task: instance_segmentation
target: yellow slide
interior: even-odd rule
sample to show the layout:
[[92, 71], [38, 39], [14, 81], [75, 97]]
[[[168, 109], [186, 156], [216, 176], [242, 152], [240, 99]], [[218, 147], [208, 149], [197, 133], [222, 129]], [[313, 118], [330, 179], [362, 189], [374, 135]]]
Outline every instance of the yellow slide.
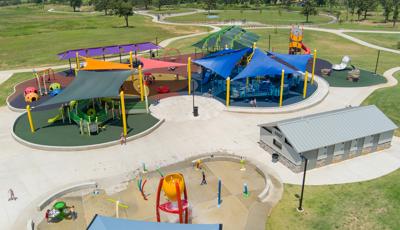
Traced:
[[[58, 113], [55, 117], [48, 119], [48, 123], [51, 124], [61, 119], [62, 119], [62, 108], [59, 109], [59, 115]], [[70, 109], [72, 110], [75, 105], [76, 105], [77, 101], [73, 100], [69, 102]]]
[[55, 116], [55, 117], [48, 119], [48, 123], [51, 124], [58, 120], [62, 119], [62, 117], [61, 113], [60, 113]]

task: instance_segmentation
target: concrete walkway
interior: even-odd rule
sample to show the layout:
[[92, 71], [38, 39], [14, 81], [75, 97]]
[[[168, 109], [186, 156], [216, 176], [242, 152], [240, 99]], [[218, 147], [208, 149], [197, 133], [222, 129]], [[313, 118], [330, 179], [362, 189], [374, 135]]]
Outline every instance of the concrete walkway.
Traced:
[[[273, 114], [250, 114], [232, 113], [220, 110], [220, 106], [209, 100], [214, 100], [209, 98], [197, 98], [200, 108], [200, 119], [189, 119], [192, 108], [192, 97], [183, 95], [175, 105], [171, 101], [168, 109], [157, 109], [163, 107], [163, 101], [152, 109], [157, 116], [166, 118], [166, 122], [151, 134], [135, 141], [129, 143], [125, 146], [115, 146], [82, 152], [41, 151], [28, 148], [17, 143], [11, 136], [10, 131], [17, 114], [4, 107], [0, 108], [1, 119], [0, 126], [0, 143], [2, 149], [0, 156], [0, 217], [0, 226], [4, 229], [23, 229], [26, 225], [27, 217], [32, 209], [42, 200], [45, 195], [63, 187], [68, 184], [113, 177], [108, 183], [113, 184], [130, 178], [133, 170], [141, 167], [143, 161], [149, 169], [171, 164], [184, 159], [206, 153], [221, 152], [227, 152], [265, 163], [267, 167], [276, 172], [284, 183], [300, 184], [302, 175], [293, 173], [280, 163], [272, 163], [270, 155], [258, 146], [259, 132], [258, 124], [341, 108], [350, 105], [358, 105], [376, 88], [393, 85], [397, 82], [391, 76], [399, 67], [384, 72], [384, 76], [390, 81], [386, 84], [373, 87], [359, 88], [331, 88], [327, 98], [317, 105], [294, 113], [283, 113], [278, 116]], [[327, 184], [348, 183], [373, 179], [387, 174], [400, 167], [400, 138], [395, 138], [391, 149], [363, 156], [328, 166], [309, 171], [307, 175], [307, 184], [320, 185]], [[8, 202], [8, 188], [13, 189], [19, 200]], [[373, 48], [368, 42], [366, 46]]]

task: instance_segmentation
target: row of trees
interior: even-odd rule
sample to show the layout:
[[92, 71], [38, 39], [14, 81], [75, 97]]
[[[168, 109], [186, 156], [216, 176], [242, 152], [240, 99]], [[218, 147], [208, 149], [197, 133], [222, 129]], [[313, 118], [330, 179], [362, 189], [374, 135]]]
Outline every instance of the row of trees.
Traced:
[[317, 6], [322, 6], [324, 5], [329, 7], [331, 13], [333, 8], [334, 7], [340, 5], [345, 6], [347, 10], [347, 13], [351, 13], [352, 15], [357, 14], [358, 20], [360, 20], [362, 15], [364, 20], [367, 19], [368, 12], [376, 10], [379, 5], [383, 8], [384, 22], [389, 21], [390, 16], [392, 16], [393, 26], [395, 26], [398, 19], [399, 15], [400, 0], [340, 0], [342, 1], [336, 0], [307, 0], [303, 2], [303, 7], [302, 12], [306, 17], [308, 23], [308, 16], [317, 14]]
[[[216, 9], [217, 5], [233, 5], [246, 6], [251, 5], [261, 10], [263, 5], [277, 5], [277, 4], [285, 6], [297, 5], [302, 7], [302, 12], [300, 12], [306, 16], [307, 23], [310, 15], [316, 15], [318, 7], [327, 7], [331, 13], [333, 13], [333, 9], [338, 7], [337, 16], [340, 16], [340, 9], [347, 8], [346, 21], [349, 14], [353, 15], [357, 15], [358, 20], [367, 19], [368, 13], [375, 10], [376, 10], [379, 5], [383, 10], [384, 19], [385, 23], [391, 19], [394, 27], [398, 20], [399, 14], [400, 0], [305, 0], [301, 1], [289, 0], [90, 0], [88, 1], [84, 1], [94, 6], [96, 11], [104, 11], [106, 15], [111, 14], [115, 14], [125, 18], [126, 26], [129, 26], [128, 17], [132, 15], [134, 7], [147, 9], [151, 6], [156, 6], [159, 10], [166, 5], [193, 4], [203, 5], [206, 10]], [[82, 6], [84, 0], [0, 0], [0, 3], [9, 4], [17, 4], [29, 1], [29, 2], [40, 3], [54, 3], [69, 4], [75, 11]]]

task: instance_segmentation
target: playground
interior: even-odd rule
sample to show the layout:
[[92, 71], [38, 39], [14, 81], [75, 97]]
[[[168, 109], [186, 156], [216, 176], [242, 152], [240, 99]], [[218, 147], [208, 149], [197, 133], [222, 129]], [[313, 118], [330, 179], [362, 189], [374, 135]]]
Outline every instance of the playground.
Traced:
[[[74, 205], [78, 213], [78, 217], [75, 221], [68, 219], [63, 220], [57, 223], [47, 224], [45, 220], [38, 225], [39, 229], [60, 229], [83, 228], [89, 224], [95, 214], [129, 219], [149, 221], [157, 221], [156, 211], [157, 189], [161, 173], [165, 175], [178, 172], [184, 176], [184, 183], [187, 190], [188, 214], [189, 223], [213, 224], [222, 223], [224, 229], [262, 229], [266, 217], [265, 213], [269, 204], [259, 202], [256, 197], [265, 187], [264, 179], [252, 165], [237, 163], [229, 161], [214, 161], [201, 163], [202, 169], [198, 170], [197, 166], [184, 163], [145, 173], [142, 172], [132, 180], [113, 189], [100, 189], [98, 194], [91, 191], [85, 196], [70, 195], [57, 199], [70, 205]], [[177, 215], [160, 211], [162, 221], [178, 219]], [[221, 196], [220, 207], [218, 207], [218, 184], [221, 179]], [[207, 184], [201, 185], [203, 171], [205, 172]], [[244, 195], [244, 184], [247, 185], [248, 192]], [[162, 195], [161, 204], [167, 201]], [[116, 208], [116, 200], [120, 205], [117, 212]], [[142, 185], [143, 193], [138, 189]]]
[[[160, 121], [149, 113], [149, 105], [157, 106], [161, 99], [174, 96], [194, 94], [211, 97], [228, 107], [280, 107], [300, 103], [313, 95], [318, 89], [318, 85], [314, 80], [314, 75], [320, 75], [333, 86], [350, 87], [360, 87], [384, 83], [386, 79], [363, 70], [358, 69], [351, 64], [351, 57], [344, 56], [340, 64], [333, 64], [317, 57], [317, 50], [312, 51], [304, 42], [304, 29], [295, 25], [290, 29], [288, 54], [262, 50], [256, 46], [259, 35], [236, 26], [229, 26], [207, 36], [192, 45], [202, 52], [182, 55], [178, 49], [165, 49], [161, 57], [155, 58], [160, 47], [150, 42], [75, 49], [59, 53], [59, 59], [69, 61], [69, 69], [58, 73], [48, 69], [33, 72], [33, 78], [17, 85], [14, 93], [7, 98], [9, 107], [21, 111], [27, 111], [16, 120], [13, 129], [14, 135], [21, 143], [45, 146], [69, 147], [115, 142], [122, 136], [118, 135], [121, 129], [125, 138], [154, 129]], [[105, 61], [105, 57], [111, 55], [119, 56], [119, 62]], [[148, 57], [138, 56], [139, 51], [149, 51]], [[63, 140], [64, 135], [70, 136], [69, 140]], [[72, 69], [72, 62], [76, 67]]]
[[[22, 28], [10, 22], [6, 29], [14, 25], [16, 37], [4, 38], [9, 47], [0, 47], [9, 58], [4, 58], [0, 65], [9, 68], [35, 66], [32, 79], [15, 85], [15, 92], [8, 96], [7, 103], [13, 114], [4, 114], [4, 165], [7, 182], [28, 205], [11, 206], [11, 202], [2, 203], [7, 213], [1, 223], [10, 226], [16, 221], [20, 227], [31, 217], [39, 229], [85, 229], [96, 214], [128, 220], [156, 221], [158, 209], [160, 222], [186, 222], [202, 224], [222, 223], [225, 229], [263, 229], [272, 208], [256, 199], [265, 186], [265, 180], [253, 166], [246, 164], [246, 171], [241, 171], [242, 164], [224, 161], [203, 163], [208, 185], [200, 185], [202, 174], [195, 164], [173, 164], [189, 158], [221, 150], [259, 160], [286, 183], [283, 200], [268, 219], [267, 228], [296, 228], [301, 229], [339, 227], [345, 229], [355, 227], [378, 228], [383, 225], [394, 229], [398, 225], [395, 193], [397, 172], [389, 179], [382, 178], [385, 184], [369, 182], [345, 186], [337, 185], [316, 187], [306, 186], [305, 212], [299, 214], [296, 209], [300, 187], [295, 184], [302, 182], [300, 174], [292, 174], [278, 162], [271, 162], [268, 155], [258, 150], [256, 124], [358, 105], [375, 89], [395, 85], [391, 75], [383, 72], [397, 65], [395, 53], [382, 52], [381, 60], [374, 47], [366, 47], [340, 35], [351, 34], [343, 30], [324, 30], [322, 25], [333, 19], [322, 15], [311, 16], [311, 23], [319, 26], [305, 29], [301, 26], [277, 26], [273, 28], [255, 28], [261, 24], [288, 25], [303, 21], [304, 17], [296, 12], [265, 9], [261, 12], [254, 10], [227, 10], [208, 15], [199, 10], [196, 14], [163, 18], [154, 24], [170, 21], [197, 22], [199, 18], [209, 24], [221, 24], [221, 30], [210, 34], [172, 39], [168, 42], [161, 41], [176, 34], [191, 34], [195, 31], [206, 31], [195, 26], [163, 25], [155, 26], [138, 11], [131, 19], [138, 25], [123, 31], [116, 26], [116, 16], [100, 17], [83, 13], [79, 19], [71, 13], [70, 22], [72, 31], [56, 31], [62, 27], [54, 12], [55, 25], [40, 36], [32, 37], [31, 43], [21, 41], [40, 30], [35, 27], [21, 35]], [[308, 172], [306, 184], [327, 184], [350, 183], [379, 177], [398, 168], [398, 139], [389, 151], [381, 152], [369, 158], [365, 156]], [[55, 200], [48, 206], [54, 223], [49, 224], [28, 210], [43, 195], [82, 181], [89, 180], [100, 185], [98, 191], [93, 189], [71, 193]], [[379, 97], [368, 98], [369, 103], [382, 104], [398, 124], [395, 88], [385, 88], [385, 93], [394, 95], [383, 100], [383, 89], [375, 92]], [[161, 48], [137, 48], [123, 42], [151, 40]], [[62, 63], [62, 72], [40, 67], [47, 63]], [[80, 23], [89, 17], [100, 21], [87, 28]], [[145, 173], [145, 167], [132, 171], [142, 162], [151, 165], [151, 170]], [[11, 136], [19, 142], [36, 149], [27, 157], [27, 148], [14, 141]], [[79, 214], [75, 221], [68, 211], [72, 205]], [[241, 23], [256, 26], [248, 30], [232, 25]], [[111, 45], [104, 37], [114, 35], [117, 45]], [[66, 49], [66, 55], [55, 62], [55, 54]], [[218, 179], [222, 180], [221, 199], [218, 199]], [[333, 210], [326, 209], [342, 200], [347, 200]], [[63, 171], [58, 169], [54, 159], [63, 163]], [[94, 150], [89, 149], [94, 145], [110, 147]], [[368, 195], [358, 193], [369, 188], [373, 191]], [[121, 146], [108, 146], [121, 144], [125, 138], [131, 142]], [[48, 171], [58, 171], [58, 175], [49, 177]], [[367, 205], [364, 201], [371, 198], [377, 201]], [[59, 150], [67, 150], [78, 154], [64, 154]], [[159, 172], [153, 171], [157, 165], [163, 165]], [[25, 56], [14, 50], [26, 50]], [[193, 112], [198, 105], [199, 117]], [[73, 151], [85, 149], [85, 154]], [[18, 166], [7, 163], [19, 161]], [[114, 27], [105, 30], [104, 25]], [[365, 210], [359, 213], [355, 207]], [[31, 15], [38, 16], [35, 9]], [[21, 14], [20, 21], [27, 17]], [[76, 32], [85, 29], [88, 33]], [[162, 184], [160, 172], [164, 175]], [[47, 49], [48, 44], [55, 44]]]

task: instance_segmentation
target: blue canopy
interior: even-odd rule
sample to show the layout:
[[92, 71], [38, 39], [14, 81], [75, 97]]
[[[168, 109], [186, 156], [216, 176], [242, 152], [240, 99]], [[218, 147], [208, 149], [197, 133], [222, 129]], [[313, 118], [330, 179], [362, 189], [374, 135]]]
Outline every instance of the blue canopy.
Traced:
[[284, 62], [294, 67], [300, 71], [305, 72], [306, 70], [307, 64], [310, 58], [312, 58], [312, 55], [309, 54], [299, 55], [282, 54], [273, 52], [268, 52], [271, 56], [271, 57], [279, 59]]
[[245, 68], [235, 77], [234, 76], [233, 80], [244, 79], [242, 78], [253, 77], [271, 75], [280, 75], [283, 69], [285, 72], [285, 74], [291, 74], [295, 72], [297, 72], [296, 71], [283, 64], [276, 61], [270, 57], [265, 53], [259, 49], [255, 49], [254, 53], [252, 58]]
[[233, 69], [237, 63], [241, 60], [243, 56], [251, 50], [251, 48], [243, 48], [245, 49], [238, 50], [215, 56], [207, 57], [195, 60], [192, 62], [194, 63], [204, 67], [216, 73], [222, 77], [226, 79], [230, 76]]
[[97, 213], [87, 228], [87, 230], [116, 230], [114, 229], [123, 230], [131, 230], [135, 229], [146, 230], [222, 230], [222, 224], [184, 224], [162, 223], [152, 222], [138, 221], [126, 219], [122, 219], [97, 215]]

